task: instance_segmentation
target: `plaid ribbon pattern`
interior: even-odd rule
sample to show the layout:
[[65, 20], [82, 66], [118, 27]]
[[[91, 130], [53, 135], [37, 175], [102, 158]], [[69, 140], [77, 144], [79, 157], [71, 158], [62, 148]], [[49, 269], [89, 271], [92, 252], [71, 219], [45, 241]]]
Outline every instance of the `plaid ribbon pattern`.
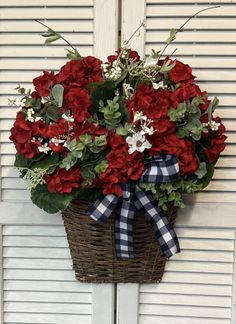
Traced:
[[[153, 229], [157, 240], [164, 254], [169, 258], [180, 251], [179, 243], [175, 232], [167, 217], [160, 207], [158, 207], [154, 199], [149, 193], [145, 192], [134, 182], [130, 182], [126, 184], [121, 184], [122, 192], [122, 203], [117, 212], [117, 215], [115, 223], [115, 245], [117, 258], [134, 258], [133, 239], [133, 223], [134, 215], [136, 210], [141, 210]], [[174, 155], [158, 155], [152, 159], [144, 162], [146, 167], [140, 181], [143, 182], [161, 183], [174, 181], [180, 178], [179, 171], [179, 167], [177, 159]], [[96, 200], [94, 204], [89, 207], [88, 213], [91, 218], [101, 223], [105, 223], [115, 209], [118, 205], [119, 198], [115, 195], [111, 194], [105, 196], [103, 195]]]

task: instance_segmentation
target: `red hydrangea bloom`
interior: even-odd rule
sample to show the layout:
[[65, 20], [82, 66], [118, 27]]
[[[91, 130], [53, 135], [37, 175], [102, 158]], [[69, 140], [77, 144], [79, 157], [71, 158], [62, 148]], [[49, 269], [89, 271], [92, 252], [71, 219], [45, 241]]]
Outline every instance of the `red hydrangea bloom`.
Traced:
[[[128, 49], [128, 55], [130, 59], [131, 57], [131, 59], [139, 61], [140, 59], [140, 57], [138, 53], [136, 52], [138, 51], [134, 51], [130, 49]], [[108, 62], [111, 64], [115, 61], [120, 53], [121, 50], [119, 48], [119, 50], [115, 52], [118, 54], [114, 55], [109, 55], [107, 58]]]
[[89, 108], [90, 108], [92, 103], [91, 102], [89, 95], [86, 89], [82, 89], [77, 87], [70, 87], [70, 89], [69, 89], [64, 97], [64, 106], [66, 110], [69, 108], [73, 117], [75, 121], [80, 123], [84, 121], [85, 119], [86, 118], [90, 117]]
[[32, 139], [38, 135], [40, 135], [42, 130], [47, 125], [42, 121], [40, 120], [36, 122], [30, 122], [26, 120], [25, 121], [25, 116], [23, 112], [18, 112], [16, 119], [12, 128], [11, 129], [11, 133], [10, 140], [12, 140], [15, 145], [16, 149], [19, 154], [23, 155], [28, 158], [32, 158], [39, 153], [38, 147], [42, 144], [38, 141]]
[[[221, 152], [225, 149], [226, 145], [225, 142], [228, 136], [224, 135], [225, 131], [225, 127], [222, 123], [220, 117], [216, 117], [213, 119], [216, 123], [220, 123], [219, 127], [217, 131], [213, 131], [209, 130], [208, 134], [208, 138], [206, 139], [209, 143], [209, 147], [205, 148], [204, 147], [204, 152], [208, 159], [209, 164], [210, 163], [216, 163], [217, 160]], [[207, 138], [206, 134], [204, 137]]]
[[194, 173], [199, 167], [199, 162], [197, 157], [194, 152], [193, 141], [186, 139], [181, 139], [174, 133], [162, 138], [160, 138], [157, 136], [150, 137], [150, 141], [153, 145], [149, 152], [150, 155], [154, 155], [162, 153], [173, 154], [177, 157], [179, 164], [181, 175]]
[[108, 130], [104, 127], [100, 125], [96, 125], [91, 123], [91, 122], [86, 121], [81, 124], [78, 125], [80, 126], [74, 125], [73, 132], [71, 139], [75, 139], [79, 140], [80, 136], [84, 134], [90, 134], [88, 135], [98, 136], [108, 134]]
[[141, 84], [134, 95], [131, 100], [127, 101], [126, 105], [129, 111], [131, 118], [130, 118], [132, 122], [133, 118], [133, 112], [138, 111], [142, 111], [149, 119], [154, 120], [152, 124], [159, 136], [161, 134], [174, 132], [176, 128], [175, 123], [171, 122], [168, 116], [168, 110], [172, 105], [173, 98], [172, 100], [173, 92], [166, 90], [155, 90], [151, 85], [145, 84]]
[[124, 138], [117, 134], [113, 133], [110, 139], [111, 151], [106, 157], [109, 165], [105, 172], [104, 172], [96, 179], [94, 179], [93, 184], [103, 188], [103, 194], [115, 194], [121, 197], [122, 193], [122, 190], [120, 186], [121, 183], [125, 183], [132, 179], [134, 181], [139, 180], [144, 170], [144, 165], [142, 161], [143, 155], [137, 152], [130, 154], [128, 152], [128, 146]]
[[59, 168], [58, 168], [51, 174], [47, 174], [43, 177], [47, 185], [49, 192], [55, 192], [60, 194], [69, 193], [71, 192], [73, 188], [78, 188], [79, 186], [79, 182], [81, 179], [81, 171], [79, 166], [75, 166], [68, 170]]
[[178, 89], [173, 92], [171, 97], [172, 103], [172, 107], [177, 107], [179, 103], [190, 100], [197, 96], [202, 96], [202, 93], [200, 89], [196, 84], [188, 83], [186, 84], [181, 84], [181, 85]]
[[192, 82], [195, 77], [195, 76], [192, 75], [192, 68], [187, 64], [182, 63], [181, 61], [175, 60], [170, 62], [172, 63], [170, 64], [175, 63], [175, 65], [171, 70], [169, 73], [169, 77], [172, 81], [176, 83], [183, 82]]
[[205, 155], [207, 156], [209, 164], [210, 163], [214, 163], [216, 162], [218, 158], [220, 153], [224, 150], [226, 145], [225, 142], [227, 138], [228, 137], [222, 134], [220, 135], [212, 138], [211, 143], [209, 148], [205, 148], [204, 151]]
[[55, 81], [54, 72], [52, 72], [44, 71], [44, 74], [40, 76], [33, 79], [33, 83], [35, 87], [35, 89], [41, 97], [46, 96], [48, 96], [50, 93], [50, 88], [53, 82], [54, 83]]
[[68, 62], [62, 67], [60, 71], [55, 77], [57, 83], [60, 83], [67, 88], [68, 85], [75, 85], [80, 87], [84, 87], [90, 83], [97, 82], [102, 80], [101, 65], [102, 61], [92, 56], [88, 56], [80, 60], [72, 60]]

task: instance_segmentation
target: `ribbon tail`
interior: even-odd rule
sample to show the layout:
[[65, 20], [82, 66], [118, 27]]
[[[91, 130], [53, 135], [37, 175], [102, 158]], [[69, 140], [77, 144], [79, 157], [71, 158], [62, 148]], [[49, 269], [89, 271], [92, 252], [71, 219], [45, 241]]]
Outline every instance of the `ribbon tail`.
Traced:
[[161, 249], [166, 256], [168, 258], [172, 256], [176, 253], [180, 252], [180, 248], [177, 236], [174, 230], [167, 217], [160, 207], [156, 206], [155, 205], [152, 197], [144, 192], [136, 185], [136, 191], [135, 193], [137, 200], [134, 202], [137, 208], [143, 210], [145, 216], [152, 226], [155, 233], [156, 238], [159, 244]]
[[95, 202], [95, 203], [90, 206], [87, 211], [88, 215], [93, 219], [103, 224], [104, 223], [105, 223], [112, 213], [116, 206], [118, 201], [118, 197], [116, 195], [110, 194], [105, 196], [103, 195], [101, 195]]
[[135, 211], [135, 207], [131, 201], [129, 200], [123, 200], [119, 215], [118, 214], [115, 223], [115, 244], [116, 254], [117, 258], [126, 258], [124, 259], [134, 258], [133, 237], [133, 220]]

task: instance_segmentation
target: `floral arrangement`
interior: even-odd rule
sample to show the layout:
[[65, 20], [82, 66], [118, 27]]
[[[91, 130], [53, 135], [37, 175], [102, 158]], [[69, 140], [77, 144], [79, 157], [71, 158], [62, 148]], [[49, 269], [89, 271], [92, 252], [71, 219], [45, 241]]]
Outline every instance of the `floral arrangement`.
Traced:
[[[202, 91], [196, 83], [190, 66], [170, 57], [165, 57], [162, 52], [153, 51], [147, 58], [141, 59], [138, 53], [130, 49], [128, 40], [115, 54], [108, 56], [106, 63], [93, 56], [82, 57], [74, 47], [67, 56], [71, 59], [57, 73], [45, 71], [33, 80], [34, 90], [28, 92], [19, 85], [18, 90], [23, 97], [12, 129], [10, 138], [14, 143], [17, 150], [15, 164], [23, 178], [29, 180], [32, 200], [36, 205], [50, 213], [65, 209], [73, 199], [87, 197], [93, 198], [103, 191], [103, 195], [114, 194], [119, 197], [122, 195], [121, 185], [129, 182], [139, 182], [139, 186], [153, 195], [162, 209], [166, 210], [169, 203], [183, 207], [182, 193], [188, 193], [202, 190], [212, 178], [216, 161], [225, 147], [225, 128], [219, 116], [214, 116], [213, 113], [218, 104], [218, 98], [209, 99], [206, 91]], [[145, 161], [161, 154], [171, 154], [177, 157], [181, 177], [177, 181], [160, 184], [141, 182], [140, 180], [145, 168]], [[63, 37], [51, 29], [44, 35], [49, 43]], [[172, 30], [166, 46], [174, 40], [178, 31]]]

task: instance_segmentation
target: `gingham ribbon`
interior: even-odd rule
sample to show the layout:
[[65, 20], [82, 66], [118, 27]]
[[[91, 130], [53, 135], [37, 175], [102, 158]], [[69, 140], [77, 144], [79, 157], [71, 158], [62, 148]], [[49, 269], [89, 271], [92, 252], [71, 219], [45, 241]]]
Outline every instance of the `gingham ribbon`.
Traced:
[[[153, 198], [149, 193], [145, 192], [134, 181], [126, 184], [121, 184], [122, 192], [122, 203], [115, 222], [115, 245], [117, 258], [134, 258], [133, 241], [133, 219], [136, 210], [141, 210], [146, 218], [150, 223], [154, 231], [157, 240], [161, 249], [168, 258], [180, 251], [179, 243], [175, 232], [167, 217], [160, 207], [158, 207]], [[146, 167], [144, 172], [139, 182], [160, 183], [171, 182], [179, 179], [179, 167], [177, 159], [174, 155], [170, 155], [158, 155], [144, 163]], [[88, 213], [91, 218], [101, 223], [105, 223], [117, 206], [119, 198], [116, 195], [110, 194], [105, 196], [103, 195], [95, 201], [95, 203], [88, 208]]]

